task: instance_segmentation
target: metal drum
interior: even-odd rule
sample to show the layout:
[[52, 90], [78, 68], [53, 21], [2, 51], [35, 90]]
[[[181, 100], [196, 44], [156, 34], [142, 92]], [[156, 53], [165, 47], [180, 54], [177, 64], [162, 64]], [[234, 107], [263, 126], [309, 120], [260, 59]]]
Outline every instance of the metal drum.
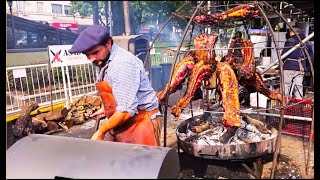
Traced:
[[180, 168], [178, 154], [175, 149], [163, 147], [145, 146], [132, 144], [102, 141], [95, 141], [87, 139], [68, 137], [55, 136], [51, 135], [33, 134], [18, 141], [7, 150], [7, 178], [22, 179], [52, 179], [57, 178], [92, 179], [111, 179], [116, 178], [131, 179], [135, 179], [139, 178], [146, 179], [178, 178]]

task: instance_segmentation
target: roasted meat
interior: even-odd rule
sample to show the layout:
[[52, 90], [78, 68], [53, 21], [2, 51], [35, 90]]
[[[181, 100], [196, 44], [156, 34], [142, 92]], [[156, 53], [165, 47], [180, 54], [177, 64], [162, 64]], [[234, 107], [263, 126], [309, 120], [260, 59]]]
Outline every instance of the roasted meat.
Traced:
[[167, 93], [169, 92], [170, 94], [173, 93], [180, 88], [182, 84], [189, 75], [191, 70], [194, 68], [194, 57], [190, 56], [188, 56], [183, 59], [174, 67], [172, 77], [170, 83], [167, 83], [164, 89], [157, 93], [157, 97], [161, 102], [165, 98]]
[[243, 40], [243, 49], [244, 54], [243, 63], [240, 65], [239, 65], [237, 73], [238, 78], [241, 77], [248, 79], [253, 76], [255, 72], [255, 68], [254, 63], [255, 59], [253, 51], [253, 43], [249, 40]]
[[190, 54], [183, 59], [174, 67], [172, 76], [171, 81], [170, 83], [166, 84], [165, 88], [157, 94], [158, 100], [163, 101], [167, 93], [171, 94], [172, 93], [173, 93], [177, 90], [182, 88], [182, 85], [186, 78], [189, 77], [191, 71], [193, 71], [195, 64], [201, 62], [199, 65], [209, 64], [212, 65], [212, 68], [215, 68], [215, 54], [213, 49], [215, 44], [217, 40], [217, 34], [211, 35], [213, 34], [202, 34], [200, 35], [195, 37], [194, 40], [195, 52]]
[[[194, 46], [196, 50], [195, 51], [195, 56], [196, 62], [203, 61], [205, 65], [206, 64], [210, 64], [214, 65], [215, 63], [215, 54], [213, 49], [216, 43], [218, 35], [217, 34], [211, 35], [213, 34], [202, 34], [200, 35], [195, 37], [194, 40]], [[203, 50], [198, 50], [198, 49], [202, 49]]]
[[282, 101], [280, 93], [274, 90], [275, 91], [271, 91], [265, 84], [259, 72], [255, 72], [253, 76], [248, 79], [241, 77], [238, 80], [239, 84], [247, 89], [249, 93], [258, 92], [259, 92], [271, 99], [280, 101], [280, 102]]
[[[197, 23], [205, 23], [212, 24], [219, 23], [226, 20], [232, 20], [236, 18], [247, 19], [251, 18], [260, 17], [260, 13], [258, 9], [253, 5], [239, 5], [235, 7], [221, 13], [209, 14], [201, 14], [194, 17], [193, 21]], [[178, 17], [189, 21], [191, 17], [189, 16], [180, 15], [175, 13], [172, 14]]]
[[234, 126], [236, 127], [240, 127], [241, 123], [240, 122], [240, 111], [239, 113], [240, 106], [238, 94], [238, 81], [233, 69], [231, 67], [227, 62], [221, 62], [217, 64], [217, 76], [219, 80], [218, 85], [218, 90], [222, 99], [222, 104], [224, 111], [225, 112], [223, 116], [222, 121], [225, 127], [229, 128]]
[[210, 65], [203, 65], [205, 64], [201, 61], [196, 64], [188, 81], [188, 84], [187, 89], [183, 97], [180, 98], [176, 104], [176, 105], [173, 106], [172, 109], [171, 113], [176, 117], [177, 117], [181, 114], [182, 110], [181, 108], [185, 108], [191, 101], [197, 89], [201, 86], [201, 82], [206, 78], [208, 78], [211, 76], [212, 72], [212, 66]]
[[239, 5], [226, 11], [218, 15], [221, 19], [234, 18], [247, 18], [258, 17], [259, 15], [259, 10], [253, 5]]

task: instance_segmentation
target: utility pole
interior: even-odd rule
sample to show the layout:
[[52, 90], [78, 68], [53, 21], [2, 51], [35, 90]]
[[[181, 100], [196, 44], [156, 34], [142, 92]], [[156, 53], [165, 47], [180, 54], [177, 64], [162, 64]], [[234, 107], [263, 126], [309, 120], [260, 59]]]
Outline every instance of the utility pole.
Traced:
[[124, 11], [125, 27], [125, 35], [127, 35], [127, 36], [131, 34], [130, 24], [129, 11], [129, 2], [127, 1], [123, 1]]
[[98, 5], [98, 1], [92, 1], [91, 3], [93, 7], [93, 21], [94, 25], [99, 25], [100, 24], [99, 21], [99, 14]]

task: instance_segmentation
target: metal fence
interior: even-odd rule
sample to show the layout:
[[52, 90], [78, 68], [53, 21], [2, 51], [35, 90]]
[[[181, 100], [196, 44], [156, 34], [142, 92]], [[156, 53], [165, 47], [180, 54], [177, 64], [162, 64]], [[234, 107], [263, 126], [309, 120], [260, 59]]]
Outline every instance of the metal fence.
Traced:
[[[48, 64], [43, 64], [26, 66], [12, 67], [6, 68], [6, 114], [8, 115], [20, 111], [24, 104], [30, 101], [35, 101], [41, 106], [45, 106], [51, 104], [51, 98], [53, 103], [65, 102], [67, 106], [70, 100], [72, 103], [72, 99], [81, 96], [86, 93], [89, 94], [93, 94], [97, 92], [94, 84], [96, 75], [93, 65], [90, 63], [85, 64], [81, 64], [65, 66], [52, 66], [50, 74], [49, 70]], [[51, 97], [50, 88], [52, 89], [52, 95]], [[51, 78], [48, 76], [51, 75]]]

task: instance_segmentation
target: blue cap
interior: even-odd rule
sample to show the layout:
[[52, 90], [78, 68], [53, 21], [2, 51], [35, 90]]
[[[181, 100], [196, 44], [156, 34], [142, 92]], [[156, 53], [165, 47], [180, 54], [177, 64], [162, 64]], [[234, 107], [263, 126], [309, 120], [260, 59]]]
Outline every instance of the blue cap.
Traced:
[[69, 51], [71, 53], [80, 53], [88, 50], [99, 44], [105, 40], [106, 40], [107, 37], [111, 37], [110, 36], [108, 29], [106, 27], [98, 25], [94, 25], [86, 28], [82, 31], [81, 32], [78, 37], [74, 43], [72, 47]]

